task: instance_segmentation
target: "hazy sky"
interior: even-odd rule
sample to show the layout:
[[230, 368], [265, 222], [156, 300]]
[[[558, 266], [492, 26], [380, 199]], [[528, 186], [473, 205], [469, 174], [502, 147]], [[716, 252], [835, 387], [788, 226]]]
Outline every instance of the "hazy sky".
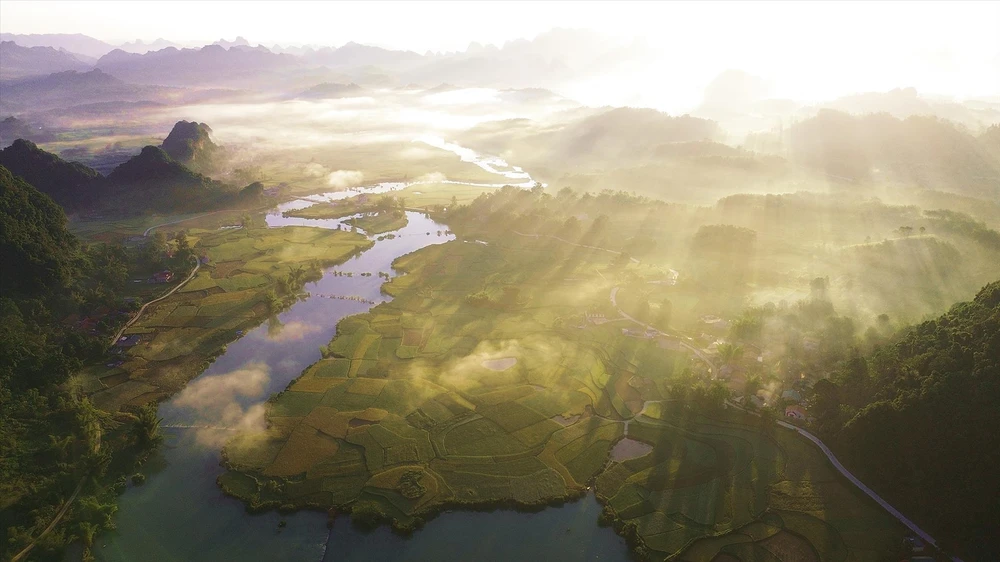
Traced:
[[660, 91], [671, 83], [701, 81], [698, 87], [725, 68], [739, 68], [773, 79], [775, 95], [812, 99], [863, 90], [884, 90], [899, 86], [916, 86], [918, 90], [959, 96], [1000, 94], [1000, 2], [767, 2], [763, 3], [603, 2], [193, 2], [30, 2], [3, 0], [0, 4], [0, 31], [16, 33], [83, 33], [112, 43], [161, 37], [180, 42], [206, 42], [243, 36], [253, 44], [314, 44], [339, 45], [349, 41], [416, 50], [462, 50], [472, 41], [498, 44], [521, 37], [531, 38], [553, 27], [590, 28], [621, 37], [641, 37], [662, 53], [662, 60], [647, 80]]

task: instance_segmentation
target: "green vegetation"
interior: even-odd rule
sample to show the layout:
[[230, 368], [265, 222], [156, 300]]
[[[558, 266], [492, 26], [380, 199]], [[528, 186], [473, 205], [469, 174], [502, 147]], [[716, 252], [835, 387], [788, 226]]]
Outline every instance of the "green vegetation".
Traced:
[[361, 229], [370, 234], [382, 234], [388, 232], [397, 230], [406, 226], [407, 221], [405, 213], [400, 209], [379, 211], [348, 221], [348, 223]]
[[[240, 435], [227, 444], [221, 487], [255, 509], [288, 507], [350, 510], [354, 523], [366, 527], [388, 522], [403, 533], [420, 526], [426, 518], [451, 506], [535, 506], [576, 496], [592, 484], [607, 505], [606, 520], [617, 528], [641, 556], [659, 560], [689, 550], [703, 560], [740, 547], [786, 552], [802, 549], [828, 560], [845, 556], [873, 560], [895, 555], [903, 532], [899, 524], [841, 479], [812, 444], [757, 417], [723, 408], [731, 390], [706, 375], [700, 361], [656, 338], [628, 337], [608, 310], [608, 291], [654, 269], [602, 249], [634, 207], [651, 203], [624, 195], [552, 197], [539, 190], [502, 189], [442, 215], [461, 239], [400, 257], [393, 266], [405, 272], [382, 287], [393, 299], [364, 314], [344, 319], [320, 360], [268, 403], [269, 428], [263, 433]], [[610, 451], [625, 435], [653, 447], [632, 459], [614, 460]], [[586, 222], [574, 218], [592, 205], [609, 214]], [[654, 255], [640, 239], [624, 237], [638, 255]], [[718, 536], [731, 537], [732, 547], [707, 542]], [[511, 236], [511, 230], [540, 236]], [[593, 322], [588, 314], [606, 314]]]
[[[123, 248], [105, 245], [83, 246], [66, 229], [66, 216], [54, 201], [0, 166], [0, 260], [4, 264], [0, 282], [0, 529], [0, 556], [6, 558], [33, 544], [32, 559], [55, 557], [66, 544], [80, 537], [88, 554], [97, 530], [113, 528], [111, 517], [116, 508], [116, 495], [124, 488], [127, 475], [135, 472], [160, 439], [154, 408], [109, 413], [95, 408], [71, 375], [82, 367], [103, 361], [107, 340], [124, 320], [123, 288], [133, 261]], [[41, 534], [65, 504], [60, 524], [51, 533]]]
[[993, 499], [1000, 491], [994, 475], [1000, 443], [994, 429], [1000, 425], [996, 404], [1000, 396], [1000, 280], [984, 287], [971, 302], [955, 304], [946, 314], [905, 331], [863, 356], [855, 356], [841, 363], [829, 381], [815, 385], [817, 422], [861, 479], [898, 506], [966, 550], [974, 558], [987, 557], [999, 548], [1000, 510]]
[[189, 229], [182, 238], [191, 252], [205, 262], [193, 279], [178, 292], [148, 308], [141, 319], [124, 333], [138, 336], [142, 342], [124, 351], [122, 364], [112, 368], [89, 369], [80, 380], [95, 404], [114, 412], [125, 405], [138, 405], [163, 398], [177, 391], [204, 368], [205, 362], [244, 332], [258, 325], [293, 301], [304, 283], [317, 277], [322, 268], [341, 262], [372, 244], [358, 234], [301, 227], [274, 229], [260, 227], [222, 230]]
[[197, 171], [205, 173], [212, 171], [218, 164], [220, 148], [212, 142], [210, 137], [211, 129], [206, 123], [187, 122], [182, 120], [177, 122], [160, 147], [174, 160]]
[[0, 152], [0, 163], [28, 181], [53, 198], [68, 211], [98, 210], [123, 214], [134, 214], [144, 211], [177, 212], [188, 210], [203, 210], [214, 207], [252, 207], [260, 203], [263, 189], [262, 184], [254, 183], [241, 189], [212, 179], [191, 170], [158, 147], [147, 146], [138, 154], [114, 169], [106, 178], [94, 170], [76, 162], [67, 162], [55, 155], [44, 151], [29, 141], [19, 140]]
[[0, 152], [0, 165], [4, 166], [13, 174], [21, 177], [54, 200], [67, 211], [73, 211], [91, 205], [104, 195], [103, 179], [98, 172], [76, 162], [68, 162], [55, 155], [40, 149], [30, 141], [19, 139]]

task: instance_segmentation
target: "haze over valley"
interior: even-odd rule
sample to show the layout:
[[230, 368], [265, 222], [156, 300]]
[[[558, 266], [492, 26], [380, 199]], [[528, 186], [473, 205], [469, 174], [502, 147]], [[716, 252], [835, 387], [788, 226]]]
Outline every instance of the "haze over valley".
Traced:
[[1000, 10], [991, 3], [427, 3], [20, 2], [0, 4], [0, 512], [3, 560], [679, 560], [683, 561], [988, 560], [1000, 549], [1000, 432], [1000, 45], [994, 33]]

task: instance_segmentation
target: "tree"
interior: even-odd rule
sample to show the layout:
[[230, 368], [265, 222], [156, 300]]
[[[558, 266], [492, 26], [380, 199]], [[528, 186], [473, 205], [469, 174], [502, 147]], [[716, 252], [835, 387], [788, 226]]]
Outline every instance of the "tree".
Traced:
[[731, 365], [741, 358], [744, 350], [742, 346], [728, 342], [718, 345], [718, 352], [724, 365]]
[[140, 407], [136, 415], [135, 428], [136, 443], [142, 449], [151, 449], [157, 446], [162, 441], [163, 437], [160, 428], [162, 418], [158, 418], [156, 405], [151, 403]]

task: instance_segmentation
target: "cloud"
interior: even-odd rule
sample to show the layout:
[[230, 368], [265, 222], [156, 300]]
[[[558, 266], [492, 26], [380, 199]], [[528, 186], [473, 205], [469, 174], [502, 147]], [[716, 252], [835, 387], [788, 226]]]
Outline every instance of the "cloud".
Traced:
[[268, 330], [266, 336], [268, 340], [276, 342], [285, 342], [298, 341], [315, 332], [321, 329], [319, 325], [297, 321], [293, 321], [272, 330]]
[[200, 378], [192, 382], [174, 399], [173, 403], [176, 407], [189, 410], [194, 414], [192, 425], [198, 426], [196, 437], [199, 444], [210, 446], [221, 446], [232, 435], [231, 431], [250, 432], [263, 431], [265, 427], [265, 405], [260, 403], [244, 407], [241, 399], [262, 397], [266, 391], [270, 380], [270, 371], [267, 365], [262, 363], [251, 363], [242, 368], [228, 373]]
[[439, 172], [431, 172], [417, 177], [414, 181], [418, 183], [438, 183], [447, 180], [447, 177], [443, 173]]
[[306, 175], [319, 178], [324, 176], [328, 174], [329, 172], [328, 168], [327, 168], [321, 164], [315, 163], [308, 163], [303, 166], [303, 171]]
[[351, 187], [359, 184], [363, 178], [362, 172], [355, 170], [338, 170], [330, 173], [327, 177], [327, 183], [330, 187], [341, 188]]

